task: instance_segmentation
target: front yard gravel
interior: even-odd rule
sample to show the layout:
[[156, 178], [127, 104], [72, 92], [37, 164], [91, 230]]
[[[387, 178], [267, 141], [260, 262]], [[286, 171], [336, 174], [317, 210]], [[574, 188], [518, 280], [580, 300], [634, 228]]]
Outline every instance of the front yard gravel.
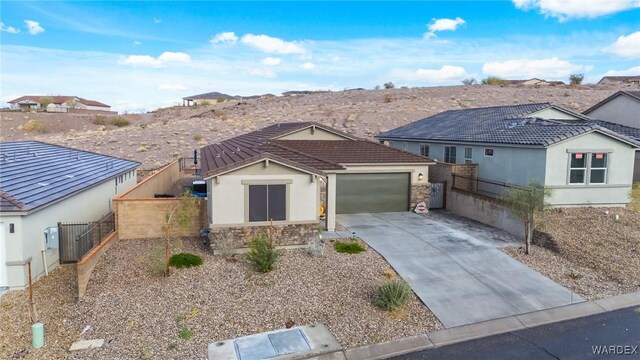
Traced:
[[[184, 249], [203, 257], [204, 265], [195, 268], [176, 270], [167, 278], [155, 276], [147, 262], [147, 256], [164, 243], [159, 240], [130, 240], [118, 242], [100, 260], [93, 273], [85, 298], [74, 305], [67, 283], [75, 280], [73, 267], [64, 266], [36, 284], [36, 296], [45, 325], [47, 346], [39, 350], [31, 350], [29, 317], [23, 315], [26, 304], [24, 291], [13, 292], [2, 298], [0, 359], [21, 355], [27, 358], [159, 358], [204, 358], [208, 344], [215, 341], [283, 328], [289, 320], [300, 326], [318, 322], [326, 324], [344, 347], [349, 348], [423, 333], [442, 328], [437, 319], [414, 295], [403, 313], [390, 314], [373, 306], [371, 300], [376, 286], [386, 280], [391, 268], [381, 256], [371, 249], [359, 254], [339, 254], [334, 251], [331, 243], [326, 244], [323, 257], [310, 257], [304, 249], [285, 250], [278, 261], [276, 270], [266, 274], [257, 273], [243, 260], [233, 263], [205, 252], [197, 240], [185, 241]], [[83, 339], [105, 339], [104, 347], [70, 354], [66, 350], [88, 324], [91, 328], [84, 334]], [[189, 340], [180, 339], [179, 334], [184, 327], [194, 333]]]

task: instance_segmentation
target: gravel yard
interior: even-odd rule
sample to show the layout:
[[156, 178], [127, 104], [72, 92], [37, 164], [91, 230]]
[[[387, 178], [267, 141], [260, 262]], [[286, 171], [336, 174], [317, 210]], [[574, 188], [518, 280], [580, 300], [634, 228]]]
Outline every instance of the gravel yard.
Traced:
[[[204, 358], [209, 342], [282, 328], [288, 320], [300, 325], [320, 322], [326, 324], [345, 348], [354, 347], [422, 333], [442, 328], [437, 319], [414, 295], [403, 313], [390, 314], [373, 306], [370, 302], [376, 285], [386, 280], [385, 272], [391, 268], [372, 248], [361, 254], [337, 254], [329, 243], [322, 257], [312, 258], [302, 249], [284, 251], [274, 272], [258, 274], [243, 260], [233, 263], [204, 252], [197, 241], [185, 242], [184, 248], [203, 257], [205, 264], [196, 268], [173, 271], [169, 278], [154, 276], [146, 259], [162, 242], [158, 240], [131, 240], [118, 242], [102, 258], [95, 269], [85, 298], [76, 304], [73, 294], [74, 267], [63, 266], [35, 285], [36, 302], [46, 329], [46, 346], [40, 350], [31, 350], [26, 291], [13, 292], [2, 298], [0, 358], [10, 358], [17, 355], [32, 358]], [[103, 348], [70, 354], [66, 350], [72, 342], [80, 339], [80, 333], [87, 324], [92, 328], [81, 338], [88, 339], [106, 339]], [[180, 339], [179, 333], [185, 327], [194, 333], [189, 340]]]
[[[552, 236], [544, 247], [533, 245], [529, 255], [525, 255], [521, 249], [513, 247], [502, 248], [504, 252], [571, 290], [588, 299], [597, 299], [631, 292], [640, 291], [640, 213], [624, 208], [577, 208], [550, 210], [538, 219], [541, 230]], [[615, 215], [619, 215], [619, 221], [615, 220]]]

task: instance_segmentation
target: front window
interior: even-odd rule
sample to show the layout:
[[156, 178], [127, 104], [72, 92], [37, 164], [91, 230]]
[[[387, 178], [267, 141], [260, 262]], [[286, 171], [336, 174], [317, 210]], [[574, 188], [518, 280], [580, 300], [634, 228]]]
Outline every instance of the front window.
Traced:
[[468, 164], [472, 163], [472, 159], [473, 149], [469, 147], [465, 148], [465, 163]]
[[272, 221], [279, 221], [286, 220], [286, 185], [282, 184], [277, 185], [249, 185], [249, 222]]
[[485, 156], [489, 157], [493, 157], [494, 151], [494, 149], [492, 148], [485, 148], [484, 152]]
[[607, 175], [607, 153], [572, 153], [570, 159], [569, 182], [571, 184], [605, 184]]
[[427, 144], [421, 144], [420, 149], [420, 154], [423, 156], [428, 157], [429, 155], [429, 145]]
[[444, 161], [444, 162], [449, 163], [456, 163], [456, 147], [454, 146], [445, 146]]

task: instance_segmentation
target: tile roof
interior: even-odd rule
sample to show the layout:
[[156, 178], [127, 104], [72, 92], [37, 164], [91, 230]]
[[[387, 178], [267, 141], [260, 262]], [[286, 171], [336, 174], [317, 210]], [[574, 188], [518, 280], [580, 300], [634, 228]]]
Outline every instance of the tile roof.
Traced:
[[[267, 158], [277, 160], [289, 165], [303, 169], [310, 172], [320, 174], [328, 170], [340, 170], [345, 168], [343, 163], [397, 163], [408, 162], [423, 163], [431, 161], [430, 159], [401, 151], [379, 144], [363, 140], [315, 122], [292, 122], [277, 124], [213, 144], [201, 148], [202, 170], [203, 175], [208, 177], [228, 171], [243, 165]], [[290, 133], [308, 128], [314, 126], [341, 135], [352, 140], [277, 140], [278, 138]]]
[[104, 155], [36, 141], [15, 141], [13, 142], [0, 142], [0, 211], [5, 212], [29, 211], [48, 204], [95, 185], [138, 167], [140, 163]]
[[100, 102], [93, 100], [82, 98], [75, 96], [64, 96], [60, 95], [56, 96], [48, 96], [30, 95], [26, 95], [7, 102], [10, 103], [21, 103], [27, 100], [31, 103], [35, 104], [39, 103], [40, 99], [44, 97], [51, 98], [53, 104], [59, 105], [63, 104], [68, 100], [73, 99], [77, 99], [78, 102], [88, 106], [109, 107], [110, 106]]
[[640, 91], [635, 91], [621, 90], [623, 91], [618, 91], [606, 98], [596, 104], [583, 112], [583, 114], [587, 115], [591, 112], [615, 98], [622, 95], [626, 95], [632, 98], [640, 101]]
[[[447, 111], [380, 134], [376, 138], [387, 140], [399, 139], [452, 142], [506, 144], [542, 146], [548, 146], [565, 139], [596, 130], [603, 130], [601, 126], [594, 122], [589, 122], [587, 117], [547, 103], [517, 105]], [[578, 116], [583, 121], [560, 121], [535, 118], [529, 115], [548, 108], [555, 108]]]
[[592, 119], [588, 120], [555, 120], [558, 122], [573, 124], [596, 126], [603, 128], [615, 133], [623, 136], [627, 138], [636, 142], [640, 142], [640, 128], [636, 128], [602, 120]]

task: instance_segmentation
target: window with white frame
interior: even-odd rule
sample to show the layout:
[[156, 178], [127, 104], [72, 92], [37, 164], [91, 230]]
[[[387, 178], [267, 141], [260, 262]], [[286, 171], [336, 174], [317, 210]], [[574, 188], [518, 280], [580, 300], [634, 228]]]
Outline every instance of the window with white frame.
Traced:
[[587, 153], [589, 152], [580, 153], [570, 153], [569, 184], [581, 184], [585, 185], [592, 184], [605, 184], [607, 180], [608, 153]]
[[470, 147], [466, 147], [465, 150], [465, 163], [468, 164], [472, 163], [473, 151], [474, 150]]
[[444, 162], [449, 163], [456, 163], [456, 147], [454, 146], [445, 146], [444, 151]]
[[421, 144], [420, 147], [420, 154], [423, 156], [428, 157], [429, 155], [429, 145], [427, 144]]

